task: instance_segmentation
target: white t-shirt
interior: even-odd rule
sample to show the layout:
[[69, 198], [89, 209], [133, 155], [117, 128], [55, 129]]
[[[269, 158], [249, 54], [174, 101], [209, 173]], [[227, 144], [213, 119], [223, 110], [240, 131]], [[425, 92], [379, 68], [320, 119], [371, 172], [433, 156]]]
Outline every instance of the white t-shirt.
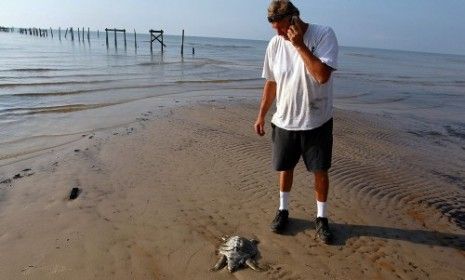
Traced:
[[[282, 36], [277, 35], [272, 38], [267, 47], [262, 77], [277, 83], [276, 102], [276, 111], [272, 118], [272, 123], [281, 128], [288, 130], [309, 130], [320, 126], [333, 117], [333, 74], [325, 84], [320, 85], [306, 69], [303, 60], [295, 48], [290, 41], [286, 41]], [[338, 43], [334, 31], [329, 27], [311, 24], [308, 28], [304, 35], [304, 42], [313, 53], [317, 57], [324, 63], [337, 70]]]

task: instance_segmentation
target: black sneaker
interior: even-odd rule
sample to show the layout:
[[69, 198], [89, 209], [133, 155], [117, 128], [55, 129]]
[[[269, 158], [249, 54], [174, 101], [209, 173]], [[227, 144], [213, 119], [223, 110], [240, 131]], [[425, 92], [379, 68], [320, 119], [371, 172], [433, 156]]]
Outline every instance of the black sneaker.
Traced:
[[272, 222], [270, 226], [272, 231], [276, 233], [281, 233], [286, 227], [288, 223], [288, 217], [289, 215], [288, 210], [278, 210], [275, 217]]
[[333, 235], [328, 225], [328, 220], [327, 218], [317, 217], [315, 221], [316, 235], [318, 238], [326, 244], [330, 244], [333, 240]]

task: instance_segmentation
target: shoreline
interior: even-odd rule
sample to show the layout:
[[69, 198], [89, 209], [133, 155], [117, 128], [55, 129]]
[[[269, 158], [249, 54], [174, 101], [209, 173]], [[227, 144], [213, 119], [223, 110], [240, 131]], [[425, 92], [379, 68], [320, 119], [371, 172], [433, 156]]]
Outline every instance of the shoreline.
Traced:
[[[460, 214], [465, 204], [460, 153], [444, 162], [444, 152], [453, 155], [456, 151], [442, 145], [431, 145], [430, 140], [398, 129], [382, 117], [335, 109], [333, 166], [330, 172], [329, 218], [336, 235], [336, 245], [326, 247], [314, 240], [313, 218], [315, 211], [311, 177], [299, 162], [290, 199], [291, 226], [287, 235], [274, 235], [268, 228], [277, 204], [276, 174], [271, 169], [269, 125], [265, 138], [256, 136], [252, 127], [259, 104], [249, 96], [230, 98], [226, 95], [201, 98], [174, 106], [146, 108], [142, 110], [155, 112], [125, 125], [83, 134], [77, 141], [44, 152], [36, 157], [2, 166], [1, 181], [11, 180], [0, 184], [0, 251], [9, 253], [0, 255], [0, 273], [9, 279], [130, 279], [208, 279], [288, 279], [329, 278], [333, 279], [376, 278], [461, 279], [465, 262], [465, 225]], [[258, 264], [268, 269], [260, 273], [245, 268], [231, 275], [226, 270], [215, 273], [207, 271], [217, 260], [215, 250], [222, 236], [237, 234], [260, 240]], [[66, 198], [73, 187], [79, 187], [82, 191], [77, 199], [70, 201]]]

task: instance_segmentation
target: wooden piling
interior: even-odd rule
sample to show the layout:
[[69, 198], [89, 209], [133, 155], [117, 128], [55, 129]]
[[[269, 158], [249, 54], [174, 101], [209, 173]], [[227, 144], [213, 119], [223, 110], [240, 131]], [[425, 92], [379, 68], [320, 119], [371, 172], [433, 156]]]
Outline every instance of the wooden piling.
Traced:
[[65, 35], [65, 39], [66, 39], [68, 31], [68, 28], [66, 28]]
[[51, 35], [52, 39], [54, 36], [53, 35], [53, 31], [51, 27], [50, 30]]
[[80, 36], [80, 29], [79, 27], [77, 32], [78, 34], [78, 42], [80, 42], [81, 41]]
[[87, 37], [88, 41], [90, 41], [90, 28], [88, 28]]
[[82, 42], [85, 42], [85, 30], [83, 26], [82, 31]]
[[181, 56], [183, 56], [184, 52], [184, 28], [182, 31], [182, 39], [181, 52]]
[[71, 36], [71, 40], [74, 41], [74, 34], [72, 26], [70, 29]]
[[134, 28], [134, 34], [135, 48], [137, 51], [137, 42], [136, 31]]
[[114, 33], [115, 47], [117, 50], [117, 33], [116, 29], [114, 29]]
[[127, 48], [127, 43], [126, 36], [126, 32], [125, 29], [123, 33], [124, 35], [124, 44], [126, 50]]
[[107, 28], [105, 29], [106, 35], [106, 43], [107, 49], [109, 47], [108, 34], [108, 29]]

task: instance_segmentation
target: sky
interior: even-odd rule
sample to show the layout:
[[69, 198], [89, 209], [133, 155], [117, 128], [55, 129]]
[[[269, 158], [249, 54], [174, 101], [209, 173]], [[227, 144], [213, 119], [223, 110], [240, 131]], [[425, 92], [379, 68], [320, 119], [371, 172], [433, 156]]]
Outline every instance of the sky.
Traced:
[[[56, 28], [77, 27], [89, 27], [93, 30], [107, 28], [123, 28], [140, 33], [146, 32], [150, 29], [163, 29], [167, 34], [180, 35], [184, 28], [186, 35], [200, 36], [268, 40], [275, 34], [266, 18], [266, 9], [270, 0], [105, 0], [0, 0], [0, 26]], [[307, 22], [331, 26], [336, 32], [340, 46], [350, 46], [465, 55], [465, 0], [295, 0], [291, 1], [301, 10], [301, 18]]]

